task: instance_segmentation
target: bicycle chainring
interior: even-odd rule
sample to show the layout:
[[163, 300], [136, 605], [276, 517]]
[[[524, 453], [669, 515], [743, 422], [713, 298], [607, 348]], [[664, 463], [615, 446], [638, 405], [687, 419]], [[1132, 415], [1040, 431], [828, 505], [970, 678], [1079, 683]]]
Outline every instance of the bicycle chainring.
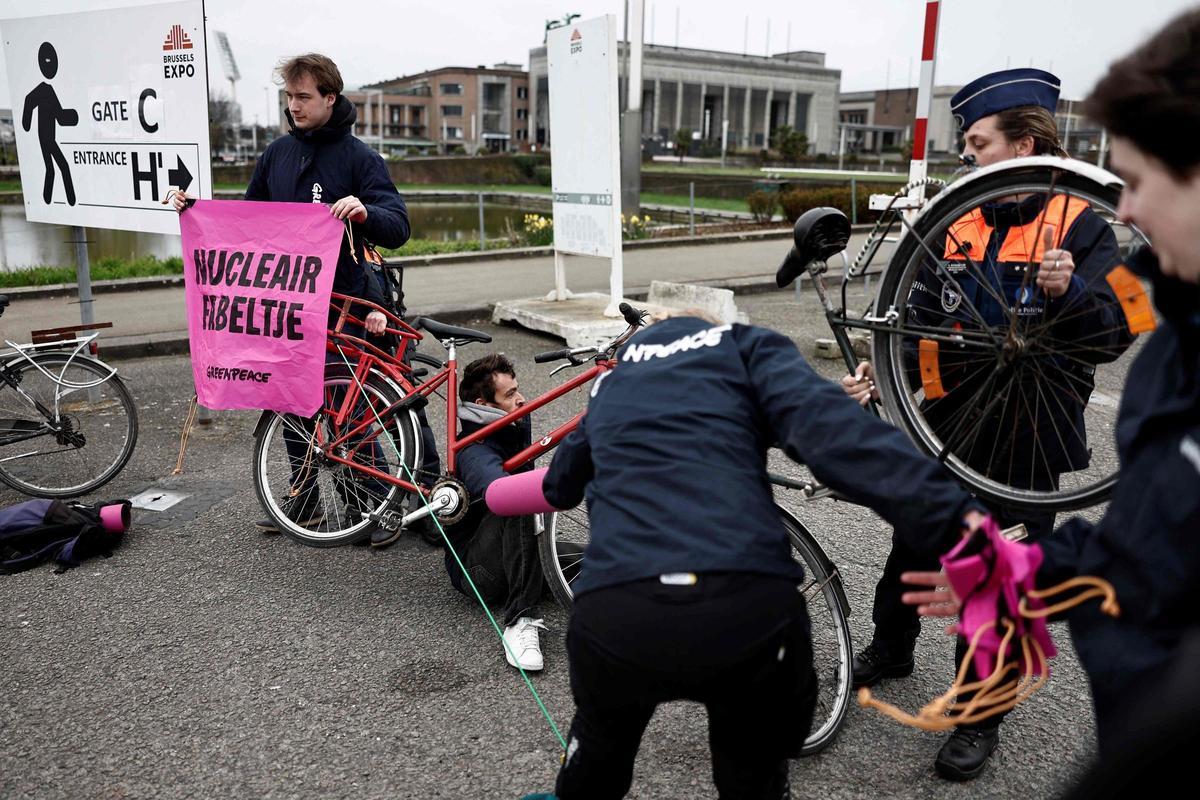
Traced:
[[460, 481], [451, 477], [443, 477], [434, 484], [430, 491], [429, 497], [431, 501], [440, 496], [448, 494], [453, 500], [447, 508], [435, 512], [440, 523], [451, 525], [460, 521], [468, 512], [470, 505], [470, 496], [464, 484]]

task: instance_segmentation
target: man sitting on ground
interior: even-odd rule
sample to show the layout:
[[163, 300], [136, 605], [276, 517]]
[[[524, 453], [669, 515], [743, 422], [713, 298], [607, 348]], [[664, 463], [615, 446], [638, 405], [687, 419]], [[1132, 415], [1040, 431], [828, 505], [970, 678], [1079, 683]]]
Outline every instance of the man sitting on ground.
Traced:
[[[499, 517], [488, 511], [484, 499], [487, 488], [495, 480], [506, 475], [502, 463], [531, 445], [531, 419], [527, 416], [504, 427], [465, 449], [458, 455], [456, 473], [470, 494], [470, 508], [463, 520], [447, 528], [445, 534], [474, 585], [487, 603], [501, 606], [508, 664], [530, 671], [542, 670], [543, 661], [538, 630], [546, 628], [541, 619], [534, 619], [535, 609], [544, 591], [545, 584], [539, 561], [532, 517]], [[458, 415], [461, 436], [467, 436], [524, 405], [512, 362], [502, 354], [489, 354], [466, 365], [460, 381]], [[454, 587], [470, 597], [473, 593], [453, 553], [448, 548], [445, 555], [446, 570]], [[527, 471], [534, 466], [532, 461], [515, 471]]]

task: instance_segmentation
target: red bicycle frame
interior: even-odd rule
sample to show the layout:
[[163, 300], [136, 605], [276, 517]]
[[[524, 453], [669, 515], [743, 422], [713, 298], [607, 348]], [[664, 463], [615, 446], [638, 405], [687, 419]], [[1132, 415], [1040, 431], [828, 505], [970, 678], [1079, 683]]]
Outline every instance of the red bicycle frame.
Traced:
[[[379, 371], [404, 390], [404, 397], [381, 410], [376, 409], [374, 398], [365, 397], [372, 415], [329, 441], [321, 441], [324, 435], [319, 425], [315, 431], [320, 449], [327, 459], [411, 492], [429, 493], [427, 489], [354, 460], [354, 456], [372, 437], [358, 438], [377, 421], [383, 422], [412, 404], [416, 397], [427, 398], [444, 385], [447, 392], [447, 412], [446, 473], [454, 474], [458, 454], [464, 449], [587, 383], [616, 366], [615, 360], [598, 357], [590, 368], [469, 435], [459, 439], [457, 427], [458, 385], [456, 345], [449, 345], [447, 363], [418, 386], [412, 385], [412, 368], [401, 361], [410, 340], [421, 340], [421, 334], [394, 315], [371, 302], [334, 293], [333, 308], [340, 313], [337, 322], [329, 332], [327, 348], [353, 362], [353, 380], [335, 409], [329, 409], [336, 429], [343, 427], [362, 396], [360, 390], [372, 370]], [[361, 305], [383, 313], [388, 319], [387, 333], [401, 337], [394, 356], [364, 340], [342, 331], [347, 322], [365, 327], [365, 322], [350, 313], [350, 305]], [[504, 463], [503, 470], [510, 472], [551, 450], [576, 427], [583, 415], [582, 411]], [[348, 449], [343, 457], [336, 452], [342, 447]]]

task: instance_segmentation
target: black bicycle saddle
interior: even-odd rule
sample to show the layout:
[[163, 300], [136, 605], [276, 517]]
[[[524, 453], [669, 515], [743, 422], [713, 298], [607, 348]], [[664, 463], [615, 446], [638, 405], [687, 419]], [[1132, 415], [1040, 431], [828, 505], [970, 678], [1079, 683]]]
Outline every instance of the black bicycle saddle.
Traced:
[[824, 261], [846, 249], [850, 234], [850, 222], [840, 210], [829, 207], [812, 208], [800, 216], [794, 225], [794, 245], [777, 271], [776, 282], [778, 287], [783, 288], [789, 284], [813, 261]]
[[490, 343], [493, 339], [490, 335], [472, 329], [445, 324], [429, 318], [420, 318], [418, 327], [423, 328], [439, 340], [455, 339], [461, 343], [472, 342]]

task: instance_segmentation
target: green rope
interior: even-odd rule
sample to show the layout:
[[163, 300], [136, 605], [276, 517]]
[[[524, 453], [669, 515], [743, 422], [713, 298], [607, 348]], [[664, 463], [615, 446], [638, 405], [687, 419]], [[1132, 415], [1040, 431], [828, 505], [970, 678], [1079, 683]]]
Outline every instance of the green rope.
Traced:
[[[554, 734], [563, 750], [567, 749], [567, 743], [525, 670], [519, 665], [519, 661], [504, 637], [501, 629], [469, 574], [457, 552], [452, 545], [436, 513], [431, 511], [428, 517], [436, 526], [443, 540], [444, 545], [453, 556], [467, 582], [512, 661], [516, 664], [524, 682]], [[411, 469], [401, 456], [390, 436], [386, 438], [391, 444], [396, 459], [404, 469], [410, 482], [415, 486], [419, 485]], [[372, 403], [367, 404], [381, 429], [387, 430]], [[351, 365], [340, 345], [334, 345], [347, 367]], [[416, 495], [427, 507], [431, 505], [427, 497], [418, 491]], [[362, 393], [364, 388], [351, 367], [351, 374]]]

